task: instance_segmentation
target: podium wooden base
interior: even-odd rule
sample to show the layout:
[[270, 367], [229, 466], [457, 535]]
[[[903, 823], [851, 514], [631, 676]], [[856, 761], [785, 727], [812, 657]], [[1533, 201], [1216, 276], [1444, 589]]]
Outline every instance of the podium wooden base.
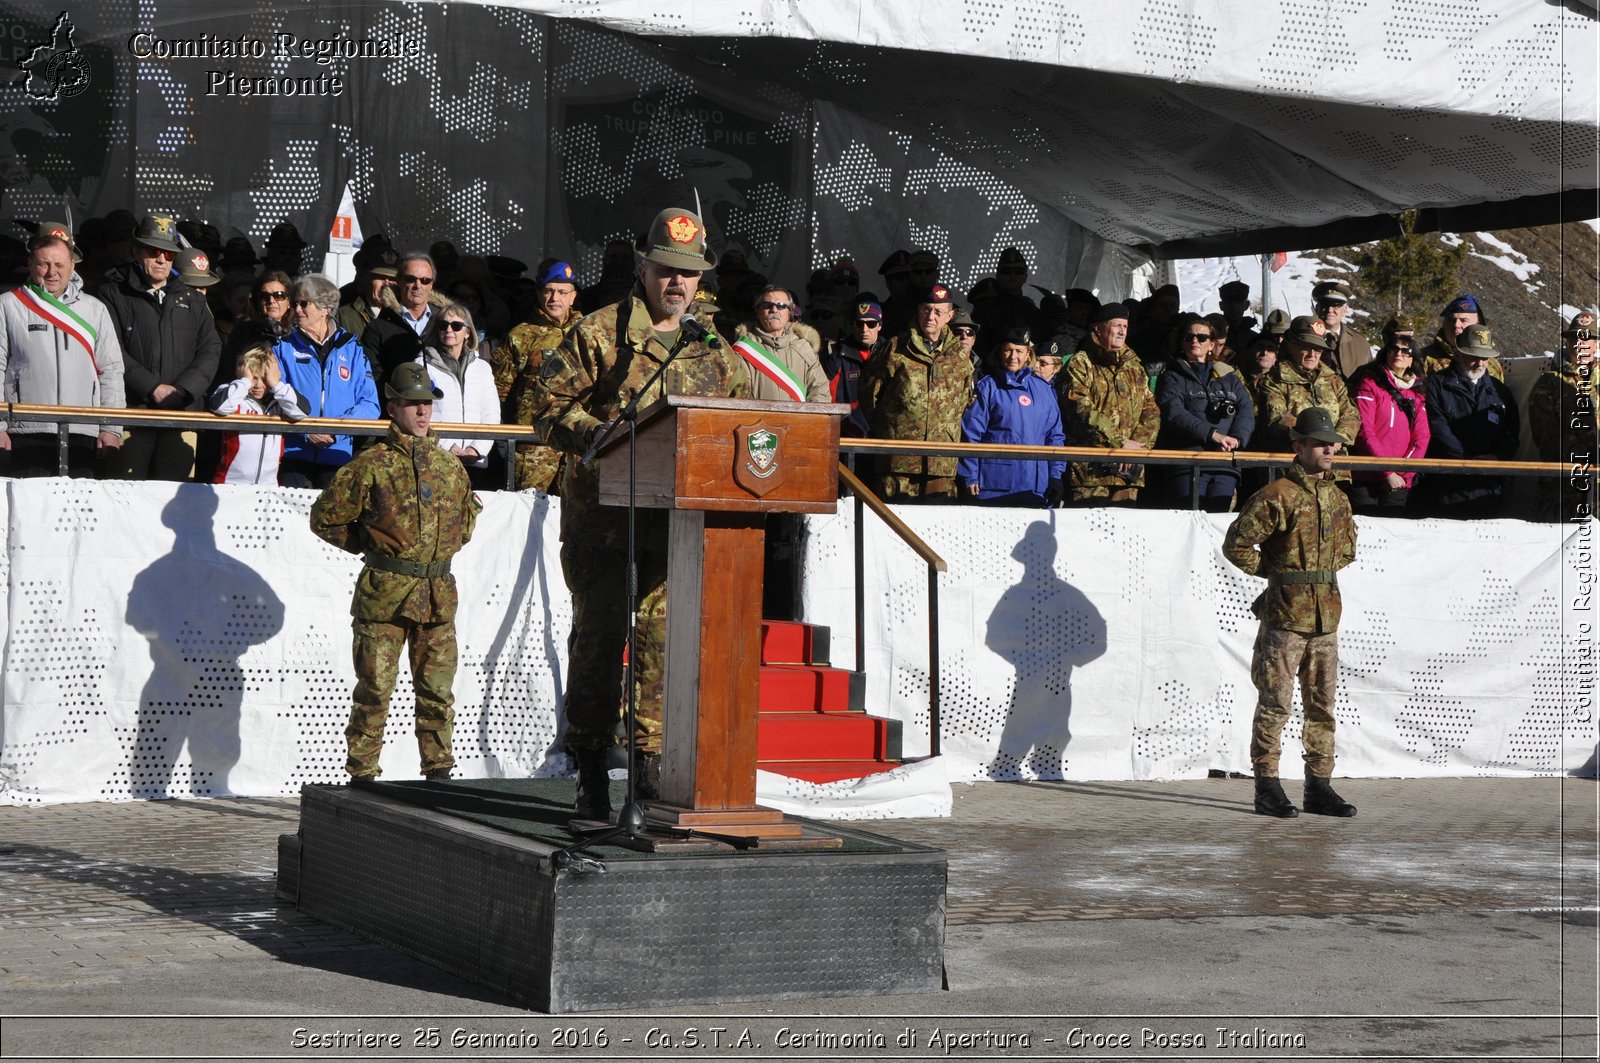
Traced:
[[[646, 820], [644, 831], [634, 838], [616, 837], [606, 843], [643, 852], [707, 852], [735, 850], [824, 850], [842, 848], [842, 837], [787, 816], [778, 810], [759, 807], [736, 810], [701, 810], [654, 801], [642, 802]], [[571, 827], [584, 833], [605, 829], [616, 824], [614, 815], [610, 820], [574, 820]]]

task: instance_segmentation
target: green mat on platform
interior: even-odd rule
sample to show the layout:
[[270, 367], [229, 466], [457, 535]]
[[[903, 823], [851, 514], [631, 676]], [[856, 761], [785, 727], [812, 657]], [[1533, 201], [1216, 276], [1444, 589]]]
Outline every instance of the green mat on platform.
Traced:
[[[575, 782], [569, 778], [530, 778], [526, 779], [462, 779], [438, 784], [424, 781], [377, 781], [364, 791], [507, 832], [555, 848], [570, 846], [576, 839], [569, 831]], [[854, 831], [837, 830], [843, 840], [842, 848], [824, 851], [834, 853], [899, 853], [921, 848], [895, 845], [891, 840]], [[727, 854], [687, 853], [647, 853], [612, 845], [586, 847], [585, 852], [604, 860], [647, 858], [693, 859]], [[613, 807], [620, 807], [626, 798], [626, 782], [612, 781], [611, 796]], [[750, 850], [748, 855], [779, 856], [795, 854], [771, 850]]]

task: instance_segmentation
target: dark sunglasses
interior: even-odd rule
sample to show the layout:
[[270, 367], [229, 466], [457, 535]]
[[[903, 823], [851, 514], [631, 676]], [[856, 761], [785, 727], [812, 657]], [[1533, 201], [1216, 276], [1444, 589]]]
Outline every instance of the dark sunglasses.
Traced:
[[755, 309], [766, 311], [787, 311], [791, 309], [791, 304], [766, 301], [755, 303]]
[[409, 285], [414, 284], [422, 286], [430, 286], [434, 284], [435, 278], [431, 277], [424, 277], [408, 274], [404, 274], [398, 278], [401, 283]]
[[311, 307], [315, 305], [311, 300], [294, 300], [292, 306], [297, 309], [303, 309]]
[[279, 301], [288, 299], [288, 293], [285, 291], [260, 291], [255, 294], [258, 299], [273, 301]]
[[1189, 333], [1184, 336], [1185, 342], [1211, 342], [1215, 337], [1210, 334], [1201, 334]]
[[961, 336], [976, 336], [976, 329], [967, 327], [956, 327], [953, 330], [956, 335]]
[[465, 322], [454, 320], [446, 320], [440, 322], [439, 327], [441, 331], [456, 331], [465, 330], [469, 327]]

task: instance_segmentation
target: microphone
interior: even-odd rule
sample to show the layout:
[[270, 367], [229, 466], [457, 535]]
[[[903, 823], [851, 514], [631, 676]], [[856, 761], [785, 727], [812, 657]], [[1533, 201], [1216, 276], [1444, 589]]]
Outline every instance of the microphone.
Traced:
[[691, 342], [704, 342], [710, 347], [715, 348], [720, 347], [721, 341], [714, 331], [709, 329], [695, 318], [693, 314], [686, 313], [680, 317], [680, 337]]

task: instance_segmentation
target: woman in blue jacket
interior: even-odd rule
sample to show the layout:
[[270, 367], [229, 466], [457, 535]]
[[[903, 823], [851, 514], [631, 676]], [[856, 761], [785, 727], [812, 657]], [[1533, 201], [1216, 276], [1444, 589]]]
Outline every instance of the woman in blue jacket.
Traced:
[[[1157, 449], [1182, 449], [1229, 453], [1248, 445], [1254, 430], [1254, 404], [1238, 372], [1215, 358], [1215, 338], [1208, 320], [1194, 313], [1181, 317], [1178, 332], [1180, 352], [1161, 372], [1155, 391], [1162, 422], [1156, 444]], [[1209, 512], [1228, 512], [1240, 479], [1232, 468], [1200, 467], [1198, 492], [1200, 507]], [[1194, 470], [1188, 465], [1163, 466], [1167, 503], [1180, 508], [1189, 508]]]
[[[274, 346], [283, 378], [295, 392], [300, 407], [308, 417], [351, 419], [378, 419], [382, 414], [370, 365], [357, 337], [337, 326], [334, 319], [340, 291], [325, 275], [307, 274], [294, 283], [292, 300], [295, 328]], [[322, 488], [331, 482], [334, 473], [353, 458], [353, 436], [313, 433], [286, 435], [279, 476], [282, 486]]]
[[[975, 383], [975, 399], [963, 417], [963, 435], [968, 442], [1053, 446], [1065, 445], [1058, 398], [1053, 388], [1032, 372], [1033, 346], [1027, 329], [1012, 329], [992, 356], [992, 368]], [[964, 494], [986, 505], [1029, 507], [1053, 507], [1061, 501], [1065, 461], [1032, 459], [990, 458], [961, 458], [956, 472]]]

